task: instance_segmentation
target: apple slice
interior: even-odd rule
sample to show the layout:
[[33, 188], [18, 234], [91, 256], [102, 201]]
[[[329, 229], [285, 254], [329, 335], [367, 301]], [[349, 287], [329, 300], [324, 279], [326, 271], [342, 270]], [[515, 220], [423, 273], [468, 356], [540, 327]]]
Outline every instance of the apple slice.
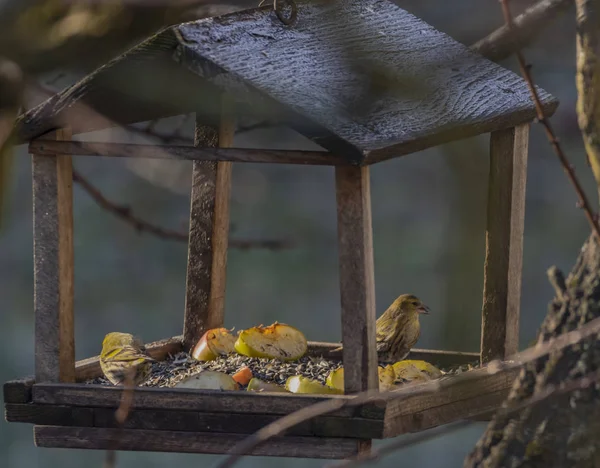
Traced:
[[206, 331], [194, 347], [191, 354], [194, 359], [201, 361], [210, 361], [215, 359], [219, 356], [228, 354], [234, 352], [235, 337], [225, 328], [217, 328]]
[[[389, 365], [384, 368], [378, 366], [379, 390], [384, 391], [394, 388], [395, 374], [392, 366]], [[326, 381], [326, 385], [342, 392], [344, 391], [344, 371], [343, 366], [329, 373]]]
[[379, 390], [382, 392], [392, 390], [395, 388], [395, 382], [396, 378], [393, 366], [388, 364], [386, 367], [378, 367], [379, 386]]
[[260, 392], [270, 392], [285, 393], [289, 393], [284, 387], [276, 384], [263, 381], [257, 378], [252, 378], [248, 384], [247, 391]]
[[285, 385], [285, 388], [292, 393], [305, 394], [343, 394], [343, 391], [323, 385], [317, 381], [305, 377], [300, 375], [296, 375], [288, 378]]
[[337, 369], [330, 372], [326, 380], [326, 385], [334, 389], [338, 390], [342, 392], [344, 391], [344, 371], [343, 366]]
[[395, 380], [397, 381], [401, 380], [410, 382], [415, 381], [426, 381], [442, 377], [442, 372], [438, 368], [427, 362], [422, 360], [405, 360], [403, 361], [399, 361], [392, 365], [395, 375]]
[[242, 331], [239, 335], [235, 344], [235, 349], [239, 354], [251, 357], [277, 359], [284, 361], [293, 361], [302, 357], [307, 352], [307, 340], [303, 333], [291, 326], [277, 322], [267, 327], [261, 326], [255, 327]]
[[236, 381], [229, 375], [221, 372], [205, 370], [188, 378], [175, 385], [176, 388], [200, 389], [213, 390], [227, 390], [231, 391], [240, 389]]

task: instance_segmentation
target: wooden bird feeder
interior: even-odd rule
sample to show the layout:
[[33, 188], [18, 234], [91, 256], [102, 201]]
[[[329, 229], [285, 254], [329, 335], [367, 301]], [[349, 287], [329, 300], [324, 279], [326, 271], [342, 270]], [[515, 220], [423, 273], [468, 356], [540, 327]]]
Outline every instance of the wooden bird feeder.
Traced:
[[[4, 397], [7, 421], [33, 423], [36, 446], [49, 447], [204, 453], [226, 453], [236, 442], [279, 417], [327, 398], [351, 399], [353, 393], [378, 386], [374, 325], [376, 321], [369, 171], [370, 165], [454, 140], [490, 132], [490, 166], [481, 352], [477, 353], [413, 350], [411, 357], [439, 365], [460, 364], [480, 358], [482, 364], [517, 351], [523, 239], [525, 189], [529, 125], [537, 114], [526, 83], [516, 74], [490, 62], [387, 0], [348, 0], [344, 2], [299, 3], [296, 23], [285, 26], [268, 6], [178, 25], [164, 30], [27, 113], [17, 124], [20, 142], [28, 142], [33, 164], [33, 202], [35, 309], [35, 378], [5, 383]], [[193, 161], [186, 301], [182, 336], [151, 344], [148, 349], [157, 360], [182, 349], [189, 350], [206, 329], [223, 325], [231, 163], [253, 162], [334, 166], [337, 196], [343, 353], [346, 396], [317, 396], [137, 387], [132, 411], [123, 429], [118, 429], [114, 416], [123, 388], [82, 383], [101, 374], [97, 357], [74, 362], [72, 155], [156, 158]], [[487, 374], [486, 369], [474, 370], [487, 376], [475, 385], [469, 382], [430, 395], [343, 409], [303, 424], [253, 450], [252, 455], [327, 458], [345, 458], [369, 449], [371, 440], [422, 430], [496, 409], [507, 394], [516, 374]], [[162, 146], [71, 141], [72, 134], [195, 112], [196, 118], [195, 146]], [[231, 147], [237, 120], [266, 117], [276, 124], [289, 126], [321, 146], [321, 151], [243, 149]], [[370, 67], [384, 66], [425, 85], [419, 96], [398, 90], [377, 96], [365, 80], [365, 70], [349, 59], [359, 45]], [[540, 88], [540, 98], [548, 116], [554, 112], [558, 102]], [[310, 342], [309, 353], [321, 353], [336, 345]], [[370, 95], [366, 108], [359, 100]]]

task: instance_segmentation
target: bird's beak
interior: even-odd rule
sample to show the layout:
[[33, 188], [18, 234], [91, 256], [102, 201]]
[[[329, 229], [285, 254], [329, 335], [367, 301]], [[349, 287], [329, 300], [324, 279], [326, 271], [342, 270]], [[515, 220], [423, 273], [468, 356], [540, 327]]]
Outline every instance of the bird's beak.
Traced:
[[417, 309], [420, 314], [430, 315], [430, 311], [429, 307], [423, 304], [420, 308]]

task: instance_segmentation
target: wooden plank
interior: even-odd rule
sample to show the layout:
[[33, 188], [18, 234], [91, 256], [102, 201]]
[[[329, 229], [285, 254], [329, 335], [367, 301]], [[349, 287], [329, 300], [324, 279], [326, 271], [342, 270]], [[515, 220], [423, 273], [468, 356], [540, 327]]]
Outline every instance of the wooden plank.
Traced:
[[378, 388], [377, 361], [375, 326], [376, 319], [375, 306], [374, 275], [369, 167], [337, 167], [336, 173], [337, 212], [340, 272], [340, 291], [341, 295], [344, 378], [345, 391], [349, 394], [373, 388]]
[[133, 144], [73, 141], [69, 142], [59, 142], [48, 140], [44, 137], [29, 143], [29, 152], [37, 155], [67, 154], [81, 156], [100, 156], [113, 157], [163, 159], [202, 161], [214, 162], [219, 161], [282, 164], [319, 165], [333, 166], [349, 164], [345, 158], [323, 151], [276, 150], [266, 149], [228, 148], [197, 147], [187, 146]]
[[486, 239], [486, 254], [484, 270], [484, 285], [482, 317], [481, 358], [482, 364], [494, 359], [502, 359], [518, 351], [520, 302], [521, 296], [523, 242], [529, 125], [522, 125], [511, 129], [492, 133], [490, 141], [490, 168], [488, 197]]
[[[224, 309], [227, 255], [229, 228], [229, 208], [232, 162], [217, 162], [195, 161], [193, 165], [187, 271], [185, 311], [183, 335], [183, 349], [189, 351], [197, 342], [207, 329], [221, 327], [224, 321]], [[195, 145], [227, 147], [232, 146], [235, 127], [234, 113], [224, 98], [220, 127], [218, 131], [204, 125], [198, 119], [195, 131]]]
[[[165, 359], [170, 354], [175, 354], [182, 351], [182, 335], [154, 342], [145, 345], [147, 353], [153, 358], [160, 361]], [[99, 356], [95, 356], [83, 360], [77, 361], [75, 371], [77, 383], [93, 379], [103, 375], [99, 362]]]
[[513, 369], [491, 374], [485, 368], [469, 371], [472, 376], [482, 375], [486, 377], [476, 381], [469, 379], [465, 379], [449, 387], [445, 387], [434, 393], [388, 401], [385, 419], [384, 437], [394, 437], [401, 434], [422, 430], [451, 422], [457, 420], [471, 417], [481, 411], [491, 411], [497, 409], [507, 396], [520, 369]]
[[74, 426], [84, 426], [86, 427], [94, 425], [94, 409], [90, 408], [75, 407], [60, 405], [11, 404], [5, 404], [5, 418], [7, 422], [14, 422], [47, 425]]
[[[220, 413], [225, 412], [276, 415], [287, 414], [311, 405], [333, 398], [349, 399], [353, 397], [342, 395], [318, 396], [287, 394], [270, 394], [239, 391], [235, 392], [165, 388], [141, 387], [135, 390], [133, 397], [133, 407], [137, 409], [146, 409], [198, 411], [210, 413]], [[39, 404], [68, 405], [77, 406], [118, 408], [123, 389], [119, 387], [84, 384], [34, 384], [33, 389], [33, 402]], [[350, 407], [342, 408], [331, 414], [332, 416], [349, 417], [364, 417], [370, 419], [383, 419], [386, 405], [371, 403], [360, 407]]]
[[[74, 326], [73, 305], [74, 296], [73, 287], [74, 278], [72, 188], [72, 165], [71, 156], [55, 155], [45, 156], [32, 155], [33, 193], [34, 265], [35, 354], [35, 382], [73, 382], [75, 378]], [[70, 139], [70, 130], [62, 129], [55, 132], [54, 137], [59, 140]]]
[[[252, 434], [268, 424], [272, 423], [279, 419], [280, 415], [249, 414], [229, 412], [225, 413], [183, 411], [179, 410], [141, 410], [133, 409], [123, 427], [133, 429], [178, 430], [189, 432], [207, 432]], [[287, 431], [286, 435], [353, 438], [381, 438], [383, 433], [383, 421], [373, 419], [327, 416], [312, 419], [304, 422]], [[114, 410], [105, 408], [95, 408], [94, 427], [117, 427], [114, 417]]]
[[[179, 410], [154, 410], [132, 409], [123, 427], [127, 429], [160, 430], [174, 430], [190, 432], [235, 433], [252, 434], [268, 424], [272, 423], [279, 419], [280, 415], [247, 414], [241, 413], [207, 413]], [[93, 427], [116, 428], [115, 408], [94, 408], [60, 405], [28, 404], [5, 404], [6, 421], [43, 425]], [[329, 416], [323, 416], [306, 421], [288, 430], [285, 435], [356, 438], [360, 439], [381, 438], [383, 434], [383, 420]]]
[[[34, 440], [37, 447], [85, 449], [166, 452], [217, 454], [227, 453], [235, 445], [248, 436], [241, 434], [220, 434], [207, 432], [203, 433], [174, 431], [136, 430], [130, 429], [78, 428], [48, 426], [34, 426]], [[360, 441], [356, 439], [310, 437], [298, 437], [292, 436], [274, 438], [251, 451], [249, 455], [260, 456], [339, 459], [355, 456], [358, 452]]]
[[4, 383], [3, 388], [3, 397], [4, 403], [29, 403], [32, 399], [32, 389], [34, 382], [34, 378], [24, 378], [26, 379], [15, 380]]
[[510, 387], [499, 391], [474, 396], [467, 400], [456, 402], [425, 410], [408, 415], [399, 416], [392, 422], [386, 423], [384, 437], [389, 438], [408, 433], [418, 432], [463, 419], [472, 419], [482, 421], [489, 421], [492, 415], [488, 413], [485, 416], [473, 417], [483, 411], [493, 412], [498, 409], [507, 397], [510, 391]]
[[[378, 161], [449, 141], [513, 126], [533, 120], [537, 115], [526, 82], [518, 75], [473, 53], [465, 46], [389, 1], [365, 0], [330, 3], [301, 1], [299, 21], [291, 28], [273, 22], [271, 11], [261, 9], [243, 11], [214, 20], [187, 23], [175, 27], [181, 38], [181, 63], [214, 84], [232, 89], [259, 90], [261, 96], [270, 98], [298, 115], [297, 130], [329, 150], [360, 163], [366, 155], [367, 161]], [[558, 102], [540, 89], [542, 105], [552, 113]], [[244, 41], [230, 41], [225, 45], [215, 37], [244, 37]], [[373, 80], [382, 79], [389, 86], [375, 86]], [[371, 70], [379, 70], [377, 77], [370, 74]], [[208, 63], [213, 73], [205, 72]]]

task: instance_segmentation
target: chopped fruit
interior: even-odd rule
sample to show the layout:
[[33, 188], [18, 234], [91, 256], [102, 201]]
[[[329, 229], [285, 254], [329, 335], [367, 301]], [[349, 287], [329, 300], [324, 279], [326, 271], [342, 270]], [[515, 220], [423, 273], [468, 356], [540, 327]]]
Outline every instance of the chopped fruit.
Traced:
[[248, 329], [241, 332], [235, 344], [235, 350], [240, 354], [251, 357], [275, 359], [286, 361], [292, 361], [300, 358], [307, 352], [307, 340], [303, 333], [291, 326], [284, 324], [276, 323], [268, 327], [261, 326]]
[[270, 392], [285, 393], [289, 393], [284, 387], [276, 384], [263, 381], [257, 378], [252, 378], [248, 384], [247, 391], [262, 392]]
[[247, 386], [250, 381], [253, 377], [252, 371], [251, 371], [249, 367], [245, 366], [232, 376], [235, 381], [241, 386]]
[[290, 377], [286, 382], [285, 388], [292, 393], [305, 394], [343, 394], [343, 391], [339, 390], [323, 385], [317, 381], [298, 375]]
[[202, 389], [213, 390], [239, 390], [239, 387], [236, 381], [230, 376], [221, 372], [205, 370], [182, 381], [175, 385], [176, 388]]
[[235, 338], [226, 328], [216, 328], [206, 331], [204, 334], [196, 344], [191, 353], [192, 357], [200, 361], [210, 361], [215, 359], [221, 355], [226, 355], [235, 351]]

